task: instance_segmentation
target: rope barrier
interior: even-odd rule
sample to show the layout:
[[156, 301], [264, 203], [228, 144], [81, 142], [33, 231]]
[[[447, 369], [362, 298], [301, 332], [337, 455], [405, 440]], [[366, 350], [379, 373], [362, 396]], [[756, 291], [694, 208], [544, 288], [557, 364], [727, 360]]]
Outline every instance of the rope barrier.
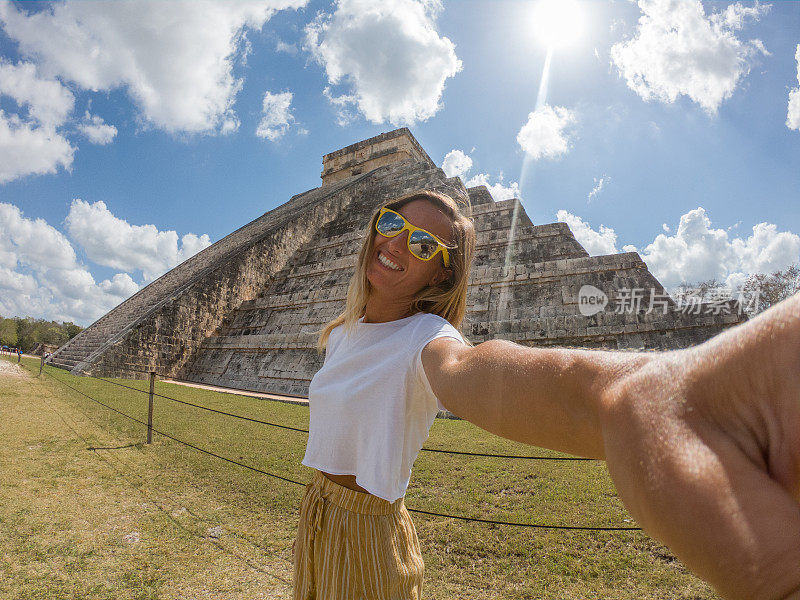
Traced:
[[423, 447], [421, 451], [449, 454], [482, 457], [487, 457], [509, 459], [545, 460], [554, 461], [566, 461], [599, 462], [595, 459], [580, 457], [555, 457], [539, 456], [517, 455], [490, 454], [460, 451], [455, 451]]
[[[548, 461], [587, 462], [599, 462], [595, 459], [580, 457], [557, 457], [539, 456], [484, 453], [448, 450], [423, 447], [420, 451], [455, 455], [509, 459], [539, 460]], [[211, 408], [157, 393], [153, 393], [155, 396], [199, 409], [264, 425], [305, 433], [310, 433], [307, 429], [293, 427], [261, 420]], [[146, 394], [150, 392], [89, 374], [89, 377], [96, 379], [134, 391]], [[244, 397], [257, 398], [257, 397], [244, 395]]]
[[[303, 483], [277, 475], [220, 455], [179, 439], [169, 434], [153, 428], [153, 431], [176, 442], [217, 458], [256, 472], [299, 485], [305, 485]], [[147, 426], [147, 423], [120, 411], [98, 400], [71, 386], [62, 380], [49, 373], [47, 375], [69, 388], [89, 399], [117, 413], [142, 425]]]
[[407, 508], [408, 511], [411, 512], [433, 516], [445, 517], [453, 519], [468, 521], [474, 521], [488, 524], [507, 525], [511, 525], [521, 527], [544, 529], [561, 530], [594, 531], [641, 531], [641, 528], [635, 527], [595, 527], [573, 526], [562, 526], [524, 523], [499, 521], [453, 515], [424, 511], [419, 509]]
[[[236, 418], [243, 420], [265, 425], [301, 432], [308, 433], [308, 429], [297, 428], [256, 419], [200, 405], [163, 395], [158, 393], [152, 395], [165, 399], [189, 406], [215, 413]], [[89, 375], [91, 377], [118, 386], [143, 393], [150, 394], [145, 390], [141, 390], [116, 382], [100, 377]]]
[[[636, 527], [602, 527], [564, 526], [526, 523], [492, 520], [433, 512], [412, 508], [407, 508], [408, 511], [426, 515], [458, 520], [479, 522], [488, 524], [556, 530], [593, 531], [642, 531]], [[304, 483], [262, 470], [242, 462], [231, 459], [177, 438], [169, 434], [153, 428], [153, 431], [171, 440], [205, 454], [236, 465], [249, 470], [294, 484], [304, 486]], [[147, 426], [147, 423], [114, 408], [92, 397], [48, 372], [43, 372], [50, 377], [70, 389], [100, 405], [142, 425]], [[135, 388], [128, 388], [137, 391], [142, 391]], [[108, 381], [101, 378], [93, 377], [93, 378]], [[128, 387], [121, 384], [117, 384], [123, 387]]]

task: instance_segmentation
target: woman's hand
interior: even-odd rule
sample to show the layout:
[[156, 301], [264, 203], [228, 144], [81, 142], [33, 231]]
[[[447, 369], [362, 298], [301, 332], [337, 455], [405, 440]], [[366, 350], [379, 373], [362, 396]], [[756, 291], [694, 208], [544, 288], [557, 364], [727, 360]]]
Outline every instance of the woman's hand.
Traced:
[[714, 585], [725, 597], [755, 599], [800, 598], [800, 293], [762, 314], [696, 347], [662, 354], [619, 380], [605, 392], [601, 420], [607, 465], [624, 503], [644, 529], [667, 544], [687, 566]]
[[529, 348], [496, 339], [470, 348], [445, 337], [430, 342], [422, 352], [423, 366], [434, 393], [451, 412], [501, 436], [542, 447], [608, 460], [609, 469], [626, 506], [648, 532], [664, 541], [692, 569], [732, 599], [800, 598], [800, 293], [746, 323], [730, 329], [699, 346], [667, 353], [641, 353]]

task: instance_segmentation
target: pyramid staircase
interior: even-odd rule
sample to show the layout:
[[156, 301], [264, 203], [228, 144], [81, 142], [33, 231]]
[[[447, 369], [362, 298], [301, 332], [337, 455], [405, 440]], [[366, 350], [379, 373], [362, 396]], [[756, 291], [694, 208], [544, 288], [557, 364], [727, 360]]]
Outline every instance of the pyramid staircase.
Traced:
[[54, 366], [73, 371], [77, 374], [90, 367], [93, 362], [111, 348], [125, 339], [126, 335], [165, 305], [196, 283], [263, 239], [302, 214], [311, 206], [365, 178], [361, 176], [342, 181], [323, 189], [317, 188], [295, 196], [288, 202], [265, 214], [190, 258], [139, 291], [85, 329], [54, 353], [47, 361]]

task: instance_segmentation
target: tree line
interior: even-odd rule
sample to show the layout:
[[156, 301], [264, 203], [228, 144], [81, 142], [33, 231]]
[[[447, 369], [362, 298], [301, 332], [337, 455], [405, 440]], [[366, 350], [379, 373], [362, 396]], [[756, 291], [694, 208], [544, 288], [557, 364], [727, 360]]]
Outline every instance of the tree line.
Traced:
[[71, 322], [63, 322], [49, 321], [27, 317], [23, 318], [19, 317], [4, 318], [0, 317], [0, 344], [14, 348], [20, 347], [24, 352], [30, 352], [38, 343], [42, 343], [59, 347], [77, 335], [83, 328]]
[[737, 294], [715, 279], [694, 283], [683, 282], [676, 292], [678, 296], [687, 291], [691, 294], [707, 300], [731, 297], [746, 301], [745, 312], [752, 317], [800, 291], [800, 262], [791, 265], [785, 269], [767, 274], [758, 273], [749, 275]]

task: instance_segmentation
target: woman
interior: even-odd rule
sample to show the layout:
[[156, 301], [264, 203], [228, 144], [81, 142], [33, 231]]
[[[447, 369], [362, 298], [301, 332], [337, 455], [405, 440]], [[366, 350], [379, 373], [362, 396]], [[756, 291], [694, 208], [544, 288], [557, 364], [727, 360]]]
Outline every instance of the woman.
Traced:
[[303, 499], [295, 555], [295, 598], [365, 599], [409, 599], [421, 596], [423, 564], [414, 527], [402, 502], [412, 466], [440, 406], [506, 438], [589, 457], [605, 458], [624, 503], [645, 528], [671, 546], [686, 564], [728, 596], [748, 598], [800, 597], [800, 294], [760, 317], [689, 350], [648, 354], [527, 348], [498, 339], [470, 347], [457, 332], [465, 312], [467, 283], [475, 236], [471, 220], [450, 197], [423, 190], [387, 204], [372, 217], [348, 291], [345, 311], [322, 331], [319, 346], [327, 348], [325, 362], [310, 384], [311, 424], [304, 464], [318, 470]]

